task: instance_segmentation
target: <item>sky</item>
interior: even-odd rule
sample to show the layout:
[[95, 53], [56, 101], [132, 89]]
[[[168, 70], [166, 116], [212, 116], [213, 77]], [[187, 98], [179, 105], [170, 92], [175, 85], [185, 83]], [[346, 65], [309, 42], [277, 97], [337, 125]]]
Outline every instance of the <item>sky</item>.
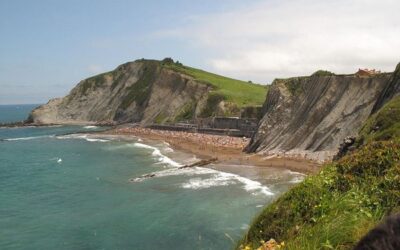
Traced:
[[278, 78], [312, 74], [319, 69], [340, 73], [352, 73], [361, 68], [373, 68], [389, 72], [400, 62], [400, 20], [398, 16], [400, 1], [396, 0], [295, 0], [196, 0], [157, 0], [112, 0], [67, 0], [0, 0], [0, 104], [46, 103], [50, 98], [65, 96], [81, 80], [93, 75], [114, 69], [120, 64], [142, 58], [159, 59], [170, 57], [187, 65], [243, 80], [267, 84]]

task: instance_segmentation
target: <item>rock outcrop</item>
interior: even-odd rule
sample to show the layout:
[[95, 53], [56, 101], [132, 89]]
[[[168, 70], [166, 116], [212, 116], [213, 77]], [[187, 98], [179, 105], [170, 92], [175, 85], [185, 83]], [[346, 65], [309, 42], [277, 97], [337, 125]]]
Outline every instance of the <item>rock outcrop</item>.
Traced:
[[378, 111], [383, 105], [393, 98], [399, 95], [400, 91], [400, 62], [391, 76], [389, 81], [385, 88], [378, 99], [372, 111], [372, 113], [374, 113]]
[[64, 124], [113, 123], [138, 122], [144, 124], [166, 120], [172, 120], [188, 111], [194, 115], [201, 113], [205, 106], [210, 89], [209, 85], [201, 83], [190, 76], [172, 70], [162, 66], [161, 62], [150, 60], [138, 60], [121, 65], [113, 71], [95, 76], [82, 81], [65, 97], [54, 99], [32, 111], [29, 121], [36, 124]]
[[283, 155], [291, 157], [303, 157], [320, 161], [331, 159], [337, 152], [339, 146], [346, 137], [355, 137], [363, 124], [372, 113], [399, 92], [400, 67], [399, 65], [394, 73], [383, 73], [366, 77], [360, 77], [356, 75], [313, 75], [309, 77], [299, 77], [287, 79], [278, 79], [274, 81], [270, 89], [263, 107], [263, 117], [259, 123], [258, 130], [245, 150], [249, 152], [255, 152], [267, 155]]

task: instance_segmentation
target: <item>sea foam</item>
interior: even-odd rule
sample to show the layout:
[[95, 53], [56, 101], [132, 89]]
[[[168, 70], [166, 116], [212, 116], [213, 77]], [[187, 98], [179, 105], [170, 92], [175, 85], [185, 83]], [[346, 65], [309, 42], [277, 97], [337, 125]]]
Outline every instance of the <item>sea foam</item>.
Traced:
[[56, 136], [54, 135], [45, 135], [41, 136], [37, 136], [27, 137], [15, 138], [11, 138], [3, 139], [1, 140], [8, 141], [20, 141], [31, 140], [45, 138], [50, 138]]
[[[195, 167], [191, 168], [183, 168], [185, 169], [173, 168], [164, 170], [150, 173], [149, 176], [156, 178], [171, 176], [185, 175], [188, 176], [195, 176], [182, 184], [181, 183], [181, 188], [198, 190], [212, 187], [225, 186], [233, 184], [242, 184], [244, 189], [254, 194], [261, 193], [269, 196], [274, 194], [268, 187], [264, 186], [259, 182], [234, 174], [203, 167]], [[136, 178], [131, 181], [138, 182], [143, 181], [143, 178]], [[203, 176], [208, 175], [205, 177]]]
[[241, 183], [246, 191], [253, 192], [251, 193], [256, 194], [256, 192], [260, 192], [266, 195], [274, 195], [268, 187], [264, 186], [259, 182], [234, 174], [216, 170], [210, 170], [214, 172], [211, 177], [200, 180], [202, 181], [192, 179], [188, 182], [183, 184], [182, 187], [186, 188], [197, 189], [208, 188], [214, 186], [225, 186], [231, 184], [237, 183]]
[[152, 150], [152, 156], [153, 156], [158, 159], [159, 163], [163, 163], [174, 167], [179, 167], [183, 165], [179, 163], [162, 154], [160, 150], [160, 149], [157, 148], [149, 145], [137, 142], [138, 143], [134, 143], [133, 145], [138, 148], [143, 148]]
[[77, 134], [72, 134], [70, 135], [57, 136], [56, 138], [59, 139], [84, 139], [89, 142], [109, 142], [110, 140], [103, 139], [99, 138], [89, 138], [88, 135], [84, 134], [83, 135]]
[[84, 126], [85, 129], [95, 129], [99, 127], [96, 126]]

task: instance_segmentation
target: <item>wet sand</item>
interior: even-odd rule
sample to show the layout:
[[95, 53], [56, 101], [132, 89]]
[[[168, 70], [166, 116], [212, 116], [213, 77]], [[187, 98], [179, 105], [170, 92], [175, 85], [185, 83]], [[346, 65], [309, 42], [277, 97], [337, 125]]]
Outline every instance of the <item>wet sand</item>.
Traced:
[[249, 138], [242, 138], [226, 136], [205, 134], [173, 131], [148, 129], [148, 128], [133, 127], [131, 128], [117, 128], [102, 132], [102, 134], [124, 136], [133, 136], [146, 139], [164, 141], [168, 143], [175, 149], [194, 154], [201, 158], [205, 159], [215, 157], [221, 162], [231, 164], [248, 165], [263, 167], [281, 168], [303, 173], [308, 174], [318, 172], [320, 164], [305, 159], [268, 157], [257, 154], [248, 154], [243, 152], [243, 148], [249, 143]]

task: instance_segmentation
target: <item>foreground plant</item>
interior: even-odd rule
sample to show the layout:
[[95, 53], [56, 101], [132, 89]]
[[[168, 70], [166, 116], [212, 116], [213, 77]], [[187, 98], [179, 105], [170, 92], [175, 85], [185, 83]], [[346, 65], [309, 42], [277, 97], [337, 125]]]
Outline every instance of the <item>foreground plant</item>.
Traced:
[[240, 243], [243, 246], [247, 246], [251, 249], [257, 249], [263, 239], [273, 239], [286, 242], [286, 249], [351, 249], [361, 237], [380, 221], [384, 216], [400, 210], [400, 143], [397, 139], [392, 141], [371, 142], [336, 162], [324, 166], [319, 174], [311, 176], [285, 194], [272, 204], [264, 209], [252, 224], [249, 230]]

